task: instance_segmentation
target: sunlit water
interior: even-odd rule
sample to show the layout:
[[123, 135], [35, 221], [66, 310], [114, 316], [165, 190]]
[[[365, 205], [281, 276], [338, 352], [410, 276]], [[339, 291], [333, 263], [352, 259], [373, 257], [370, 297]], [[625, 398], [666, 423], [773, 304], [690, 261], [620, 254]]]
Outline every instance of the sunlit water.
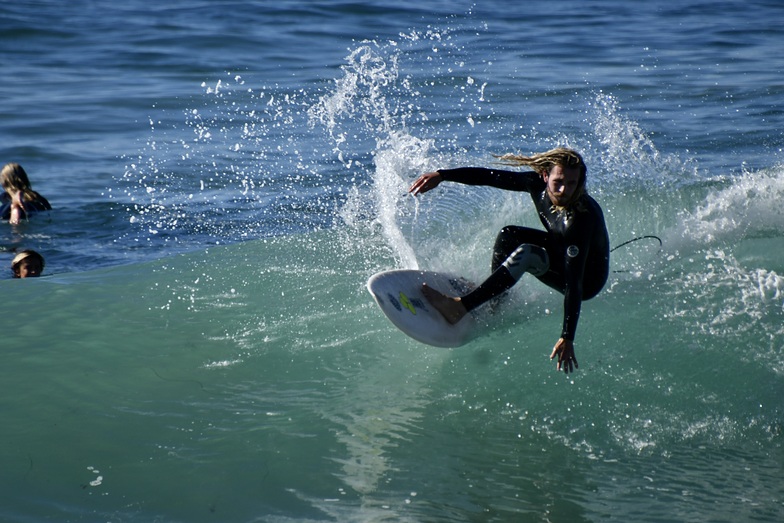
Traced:
[[[784, 515], [782, 420], [784, 345], [782, 98], [781, 8], [776, 2], [658, 5], [615, 2], [513, 3], [304, 2], [216, 4], [184, 1], [158, 6], [132, 2], [42, 2], [2, 5], [0, 44], [6, 65], [0, 148], [4, 162], [19, 161], [56, 210], [2, 231], [0, 262], [9, 264], [15, 250], [34, 247], [46, 256], [45, 278], [3, 282], [2, 453], [3, 521], [780, 521]], [[521, 281], [485, 336], [458, 350], [431, 349], [407, 338], [387, 323], [363, 285], [375, 271], [405, 266], [452, 271], [478, 281], [487, 274], [493, 237], [504, 224], [538, 224], [526, 198], [491, 189], [446, 184], [416, 201], [404, 191], [419, 173], [440, 167], [491, 165], [493, 153], [540, 151], [558, 144], [578, 148], [589, 164], [589, 190], [603, 206], [614, 247], [639, 236], [656, 235], [613, 251], [611, 277], [604, 292], [584, 305], [577, 340], [578, 373], [567, 378], [547, 359], [561, 325], [561, 298], [531, 279]]]

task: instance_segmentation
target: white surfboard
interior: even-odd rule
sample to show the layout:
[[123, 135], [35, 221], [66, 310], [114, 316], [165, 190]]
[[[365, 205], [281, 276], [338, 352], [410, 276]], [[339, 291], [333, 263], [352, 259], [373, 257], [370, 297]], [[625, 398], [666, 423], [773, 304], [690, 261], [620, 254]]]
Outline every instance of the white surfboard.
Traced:
[[463, 345], [478, 335], [476, 318], [470, 313], [455, 324], [450, 324], [428, 301], [422, 293], [423, 283], [449, 296], [457, 296], [465, 294], [475, 286], [459, 276], [427, 271], [411, 270], [393, 270], [375, 274], [367, 281], [367, 287], [379, 306], [392, 323], [407, 335], [425, 344], [441, 347], [457, 347]]

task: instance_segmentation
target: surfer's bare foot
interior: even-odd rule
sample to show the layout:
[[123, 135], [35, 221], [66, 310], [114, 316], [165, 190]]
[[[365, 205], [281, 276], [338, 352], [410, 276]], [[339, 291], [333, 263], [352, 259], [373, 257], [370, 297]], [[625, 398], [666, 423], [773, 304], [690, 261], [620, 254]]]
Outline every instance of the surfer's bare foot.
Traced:
[[422, 292], [430, 304], [441, 313], [444, 318], [451, 324], [455, 324], [463, 318], [468, 312], [459, 298], [449, 297], [439, 292], [425, 284], [423, 284]]

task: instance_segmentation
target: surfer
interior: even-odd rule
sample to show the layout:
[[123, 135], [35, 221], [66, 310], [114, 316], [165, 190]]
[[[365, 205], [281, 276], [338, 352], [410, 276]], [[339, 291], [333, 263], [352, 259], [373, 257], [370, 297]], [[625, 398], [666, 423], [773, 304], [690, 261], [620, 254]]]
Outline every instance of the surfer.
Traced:
[[415, 196], [434, 189], [443, 181], [494, 187], [507, 190], [529, 192], [545, 231], [512, 225], [504, 227], [497, 236], [493, 252], [491, 276], [470, 293], [457, 297], [446, 296], [427, 286], [423, 290], [427, 299], [451, 323], [456, 323], [469, 312], [510, 289], [525, 272], [529, 272], [542, 282], [564, 295], [564, 312], [562, 332], [549, 358], [557, 358], [557, 369], [569, 373], [578, 367], [574, 349], [574, 339], [582, 302], [596, 296], [605, 285], [609, 272], [609, 239], [601, 207], [585, 190], [587, 168], [581, 156], [573, 149], [558, 148], [530, 156], [508, 154], [498, 157], [506, 165], [532, 167], [533, 171], [524, 172], [471, 167], [439, 170], [422, 174], [408, 190]]
[[38, 211], [51, 210], [51, 205], [44, 197], [32, 189], [27, 174], [20, 164], [14, 163], [7, 163], [0, 172], [0, 184], [4, 191], [0, 197], [0, 215], [3, 220], [8, 220], [10, 224], [18, 224], [21, 220]]

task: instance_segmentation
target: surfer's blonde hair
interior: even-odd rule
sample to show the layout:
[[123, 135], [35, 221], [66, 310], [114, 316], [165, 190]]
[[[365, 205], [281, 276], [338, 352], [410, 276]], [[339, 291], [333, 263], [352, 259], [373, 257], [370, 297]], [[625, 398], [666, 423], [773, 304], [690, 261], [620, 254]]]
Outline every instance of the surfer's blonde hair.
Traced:
[[577, 167], [580, 172], [580, 183], [584, 184], [587, 171], [587, 167], [581, 155], [577, 152], [571, 149], [560, 147], [541, 153], [537, 153], [530, 156], [523, 156], [512, 153], [496, 156], [502, 163], [515, 166], [527, 166], [531, 167], [538, 173], [543, 175], [548, 174], [552, 168], [557, 165], [563, 167]]
[[576, 151], [572, 149], [562, 147], [558, 147], [545, 152], [533, 154], [530, 156], [524, 156], [512, 153], [508, 153], [503, 155], [495, 155], [501, 163], [512, 166], [528, 166], [538, 173], [543, 176], [548, 175], [554, 166], [569, 167], [577, 167], [579, 171], [578, 187], [572, 198], [571, 202], [578, 202], [580, 198], [585, 192], [585, 184], [587, 171], [587, 167], [581, 155]]

